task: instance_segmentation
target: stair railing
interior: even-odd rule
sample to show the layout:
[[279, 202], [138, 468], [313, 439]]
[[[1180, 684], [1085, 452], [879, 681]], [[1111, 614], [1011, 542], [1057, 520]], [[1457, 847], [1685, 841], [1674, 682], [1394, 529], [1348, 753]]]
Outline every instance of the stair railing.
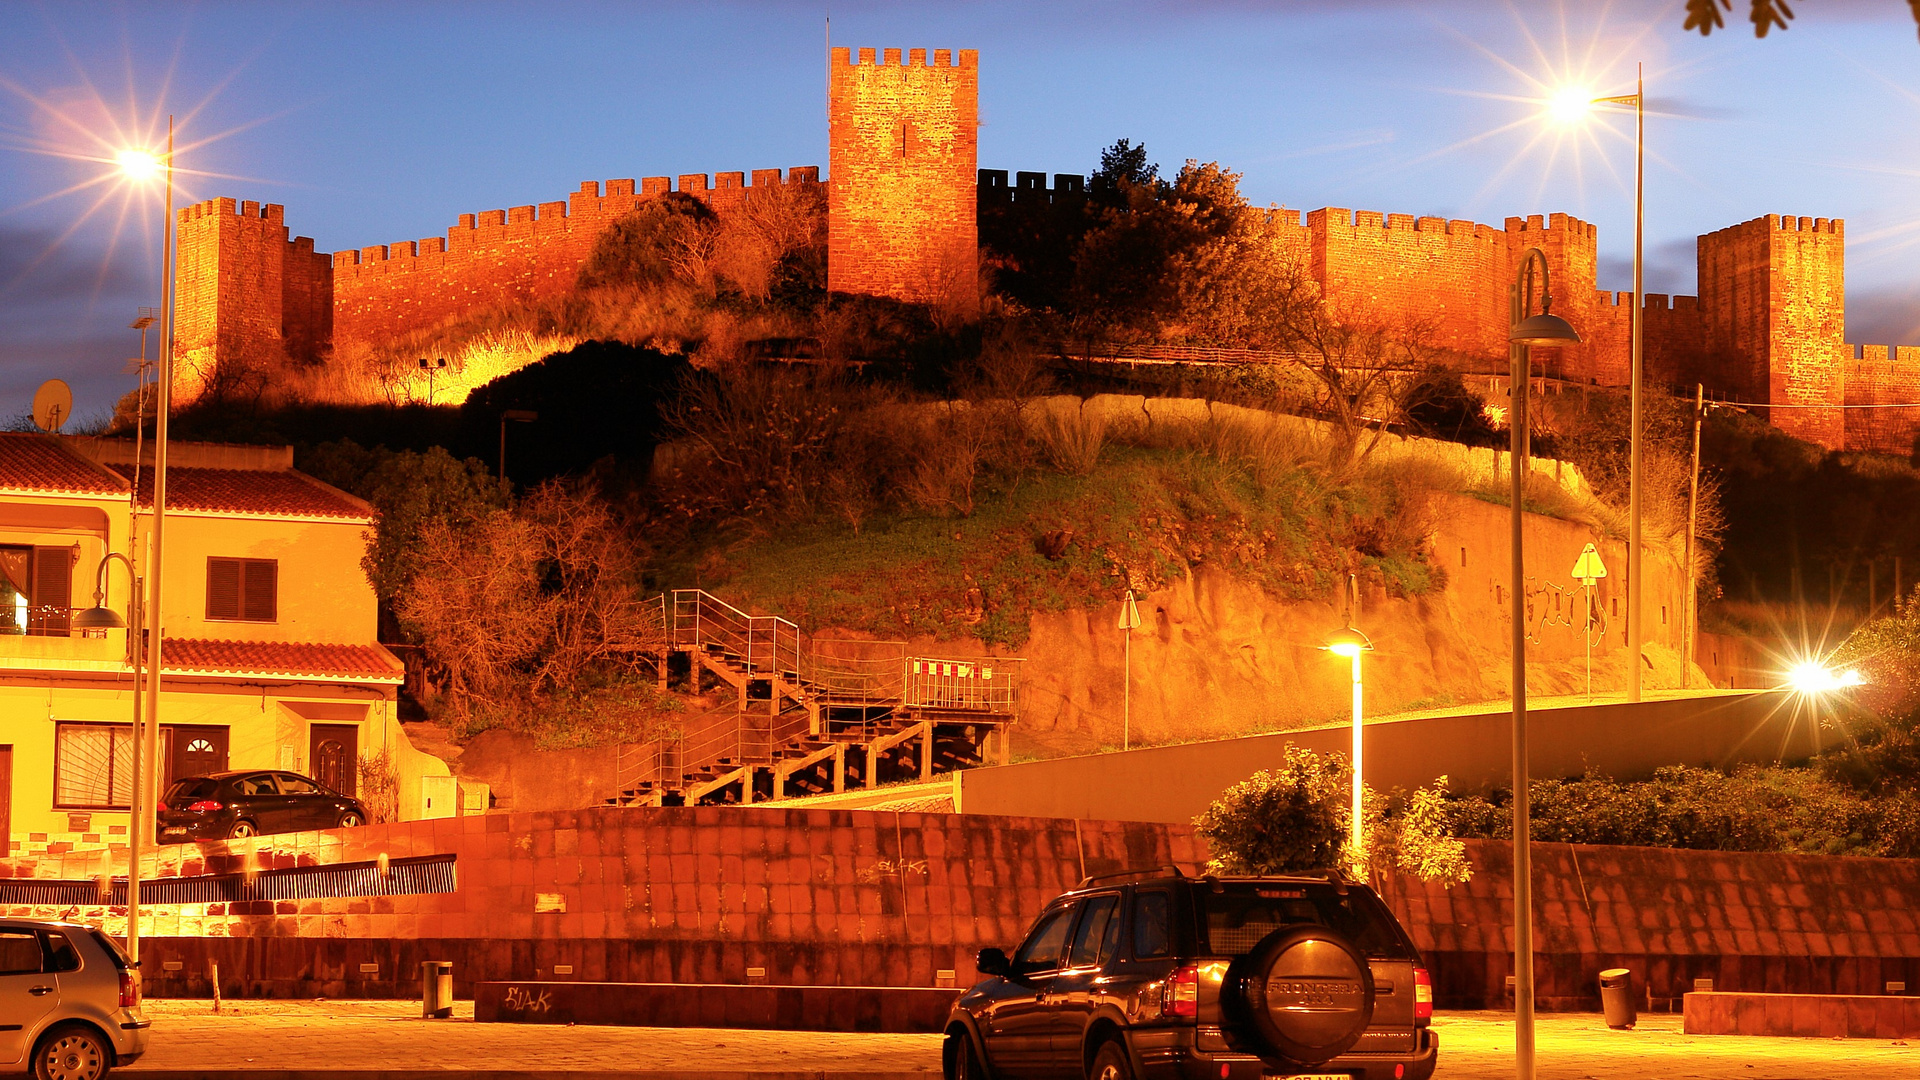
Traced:
[[672, 639], [676, 647], [702, 649], [715, 647], [732, 654], [736, 661], [751, 673], [797, 678], [800, 667], [800, 633], [797, 624], [778, 616], [753, 616], [699, 589], [674, 590], [672, 602]]
[[905, 706], [914, 708], [1010, 715], [1016, 711], [1018, 672], [1023, 659], [1003, 657], [940, 658], [913, 656], [904, 661]]

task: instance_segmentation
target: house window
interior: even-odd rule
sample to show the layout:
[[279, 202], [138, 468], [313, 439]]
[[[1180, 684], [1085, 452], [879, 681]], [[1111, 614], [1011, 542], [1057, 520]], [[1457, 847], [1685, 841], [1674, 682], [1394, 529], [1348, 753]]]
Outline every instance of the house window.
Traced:
[[78, 557], [78, 547], [41, 547], [0, 545], [0, 634], [29, 634], [37, 636], [69, 636], [70, 630], [73, 567]]
[[54, 773], [55, 807], [63, 809], [126, 809], [131, 806], [133, 785], [133, 728], [131, 724], [114, 724], [61, 722], [56, 725]]
[[226, 558], [208, 559], [206, 619], [213, 621], [275, 622], [277, 617], [277, 560]]

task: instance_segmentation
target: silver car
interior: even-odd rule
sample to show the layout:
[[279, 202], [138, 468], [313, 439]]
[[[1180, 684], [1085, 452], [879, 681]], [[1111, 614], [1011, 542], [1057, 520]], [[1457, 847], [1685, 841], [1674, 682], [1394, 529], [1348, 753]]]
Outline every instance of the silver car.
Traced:
[[98, 929], [78, 924], [0, 917], [0, 1072], [29, 1070], [41, 1080], [100, 1080], [113, 1066], [128, 1064], [147, 1050], [150, 1022], [141, 1014], [138, 980], [120, 947]]

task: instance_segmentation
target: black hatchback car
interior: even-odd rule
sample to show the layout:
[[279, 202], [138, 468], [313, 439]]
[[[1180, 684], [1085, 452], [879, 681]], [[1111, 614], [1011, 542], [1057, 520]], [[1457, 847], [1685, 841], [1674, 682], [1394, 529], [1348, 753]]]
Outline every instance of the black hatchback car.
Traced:
[[250, 770], [180, 778], [168, 789], [158, 816], [158, 840], [159, 844], [238, 838], [259, 834], [359, 826], [369, 819], [361, 801], [332, 790], [306, 776], [284, 771]]
[[949, 1016], [944, 1047], [945, 1077], [1047, 1078], [1249, 1080], [1276, 1075], [1335, 1076], [1368, 1080], [1428, 1080], [1435, 1068], [1438, 1038], [1431, 1029], [1432, 985], [1417, 951], [1394, 916], [1369, 888], [1330, 877], [1189, 877], [1169, 870], [1088, 880], [1047, 906], [1011, 959], [1000, 949], [983, 949], [976, 966], [991, 977], [961, 995]]

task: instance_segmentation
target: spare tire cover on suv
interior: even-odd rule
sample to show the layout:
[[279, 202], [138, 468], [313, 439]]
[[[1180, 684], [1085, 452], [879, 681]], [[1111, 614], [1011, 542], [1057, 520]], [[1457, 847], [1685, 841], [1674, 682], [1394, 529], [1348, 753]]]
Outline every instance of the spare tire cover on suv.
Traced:
[[1344, 936], [1324, 926], [1306, 925], [1275, 930], [1229, 966], [1221, 991], [1221, 1004], [1233, 1036], [1273, 1066], [1316, 1065], [1330, 1060], [1351, 1049], [1371, 1023], [1376, 994], [1368, 963]]

